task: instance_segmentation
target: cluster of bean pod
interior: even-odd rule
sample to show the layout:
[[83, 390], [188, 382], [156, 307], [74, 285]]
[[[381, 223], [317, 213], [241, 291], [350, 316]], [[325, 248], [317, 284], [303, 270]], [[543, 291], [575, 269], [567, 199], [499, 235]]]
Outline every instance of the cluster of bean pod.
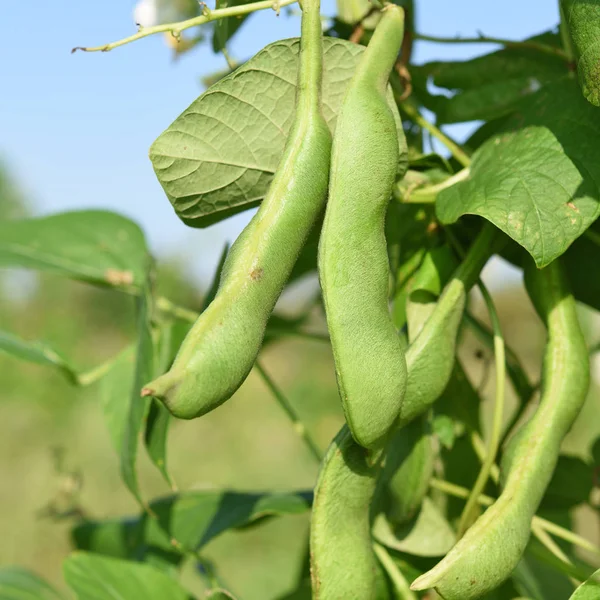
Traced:
[[[499, 242], [496, 229], [486, 224], [443, 288], [429, 302], [407, 307], [409, 339], [405, 341], [391, 318], [388, 301], [389, 263], [384, 228], [386, 211], [398, 173], [400, 139], [392, 110], [386, 99], [388, 80], [403, 41], [404, 13], [397, 5], [387, 5], [346, 91], [333, 140], [321, 110], [322, 42], [319, 0], [304, 0], [296, 114], [280, 165], [260, 209], [236, 241], [226, 259], [217, 296], [188, 333], [170, 370], [141, 391], [162, 400], [175, 417], [190, 419], [206, 414], [231, 397], [251, 371], [262, 343], [267, 322], [311, 229], [326, 208], [319, 246], [318, 266], [339, 391], [346, 421], [323, 460], [315, 491], [311, 529], [311, 574], [315, 600], [380, 600], [381, 575], [371, 542], [372, 508], [384, 487], [391, 496], [396, 521], [411, 519], [424, 498], [434, 459], [424, 415], [446, 388], [455, 366], [456, 342], [467, 296]], [[520, 560], [530, 535], [530, 525], [556, 464], [560, 443], [582, 406], [589, 382], [588, 359], [573, 300], [557, 260], [542, 271], [527, 267], [526, 286], [549, 332], [540, 408], [507, 447], [502, 466], [503, 493], [436, 567], [413, 582], [413, 590], [435, 588], [446, 600], [467, 600], [480, 597], [506, 579]], [[417, 277], [423, 290], [436, 275], [434, 262], [424, 260]]]

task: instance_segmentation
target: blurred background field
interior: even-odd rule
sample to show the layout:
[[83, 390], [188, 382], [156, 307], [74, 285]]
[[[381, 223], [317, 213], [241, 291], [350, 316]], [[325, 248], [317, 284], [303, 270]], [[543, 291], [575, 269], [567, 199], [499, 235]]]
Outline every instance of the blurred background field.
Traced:
[[[169, 63], [167, 50], [159, 39], [145, 49], [117, 51], [100, 67], [103, 56], [81, 57], [69, 66], [47, 64], [59, 44], [52, 40], [50, 56], [42, 56], [46, 30], [34, 53], [29, 47], [14, 63], [12, 95], [0, 112], [7, 126], [0, 135], [0, 218], [8, 219], [48, 213], [60, 209], [89, 207], [118, 209], [144, 226], [159, 262], [158, 286], [162, 294], [182, 305], [197, 309], [225, 238], [233, 239], [248, 218], [246, 213], [228, 225], [203, 231], [186, 230], [176, 219], [153, 177], [146, 155], [149, 143], [201, 90], [197, 78], [222, 65], [203, 47], [181, 66]], [[81, 486], [75, 500], [86, 515], [98, 518], [138, 513], [136, 504], [120, 480], [118, 459], [110, 442], [99, 402], [100, 384], [77, 390], [53, 372], [0, 355], [0, 563], [28, 566], [62, 588], [61, 562], [71, 549], [68, 534], [73, 519], [55, 520], [46, 509], [70, 488]], [[261, 379], [254, 372], [233, 399], [203, 419], [172, 424], [168, 462], [179, 489], [303, 490], [313, 487], [318, 468]], [[69, 357], [82, 369], [92, 368], [111, 357], [133, 339], [133, 300], [127, 296], [48, 275], [0, 271], [0, 327], [28, 339], [43, 339]], [[205, 556], [217, 564], [219, 576], [247, 600], [274, 598], [292, 587], [299, 574], [307, 544], [307, 515], [279, 518], [256, 528], [225, 534], [207, 546]], [[263, 364], [295, 406], [322, 449], [326, 447], [342, 422], [329, 346], [319, 341], [289, 339], [273, 343], [264, 353]], [[41, 131], [26, 131], [18, 138], [15, 125], [8, 127], [10, 115], [30, 87], [17, 86], [28, 60], [38, 69], [60, 70], [63, 101], [81, 76], [79, 93], [104, 115], [84, 136], [91, 152], [84, 152], [76, 129], [93, 120], [93, 114], [78, 114], [79, 126], [65, 110], [63, 122], [71, 122], [55, 153], [49, 152], [58, 126], [42, 106], [35, 107], [33, 121], [47, 121]], [[517, 349], [533, 381], [537, 381], [544, 339], [542, 328], [513, 271], [496, 263], [485, 274], [494, 294], [507, 342]], [[586, 407], [564, 445], [567, 452], [590, 460], [591, 443], [600, 435], [599, 365], [596, 359], [595, 378]], [[68, 34], [60, 38], [60, 53], [86, 37], [115, 38], [115, 30], [128, 32], [129, 22], [110, 28], [127, 12], [108, 1], [101, 10], [105, 29], [91, 28], [92, 13], [71, 15]], [[141, 115], [129, 99], [124, 68], [117, 59], [141, 71], [130, 76], [138, 83], [156, 63], [174, 87], [159, 97], [148, 96]], [[494, 374], [489, 352], [466, 333], [461, 352], [471, 378], [487, 399], [484, 412], [493, 394]], [[257, 38], [242, 37], [235, 50], [243, 58], [273, 39], [296, 34], [297, 21], [282, 19], [282, 31], [266, 24], [251, 30]], [[510, 33], [516, 39], [556, 24], [555, 13], [533, 16], [516, 30], [490, 13], [488, 34]], [[169, 493], [160, 476], [141, 451], [139, 469], [145, 498]], [[123, 78], [123, 90], [117, 86], [100, 99], [93, 99], [94, 84], [87, 81], [98, 68], [104, 78]], [[448, 33], [444, 13], [419, 15], [422, 31]], [[94, 136], [103, 123], [136, 122], [132, 139], [116, 124], [112, 140]], [[578, 531], [600, 544], [597, 521], [579, 510]], [[600, 339], [599, 321], [587, 311], [581, 311], [590, 345]], [[456, 17], [456, 30], [468, 36], [471, 22], [481, 24], [481, 15], [467, 15], [467, 9]], [[190, 569], [186, 579], [191, 589], [201, 590], [201, 582]], [[473, 312], [486, 319], [478, 296], [473, 296]], [[313, 315], [315, 328], [325, 328], [319, 310]], [[13, 121], [24, 126], [26, 115], [14, 113]], [[50, 102], [60, 102], [60, 94], [51, 88]], [[44, 154], [32, 146], [37, 134]], [[115, 162], [132, 161], [127, 168], [116, 168]], [[120, 144], [121, 135], [124, 147], [111, 154], [110, 148]], [[62, 456], [62, 468], [57, 470], [57, 455]], [[437, 56], [422, 54], [423, 61]], [[111, 112], [121, 111], [111, 122]], [[92, 183], [101, 179], [100, 190]]]

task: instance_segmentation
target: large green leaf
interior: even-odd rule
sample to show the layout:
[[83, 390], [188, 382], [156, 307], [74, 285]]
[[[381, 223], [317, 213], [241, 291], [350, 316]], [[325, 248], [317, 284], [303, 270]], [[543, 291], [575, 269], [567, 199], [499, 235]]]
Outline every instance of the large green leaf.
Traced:
[[41, 365], [56, 368], [60, 372], [72, 383], [76, 384], [78, 381], [77, 374], [71, 365], [55, 350], [49, 346], [39, 341], [26, 341], [8, 332], [0, 331], [0, 351], [3, 351], [19, 359]]
[[309, 510], [312, 500], [312, 492], [284, 493], [248, 493], [224, 491], [201, 491], [183, 493], [154, 501], [149, 506], [157, 518], [151, 518], [145, 513], [136, 518], [102, 521], [86, 521], [74, 527], [72, 537], [77, 548], [117, 557], [143, 558], [144, 554], [149, 551], [173, 553], [171, 540], [175, 539], [187, 550], [197, 550], [228, 529], [244, 527], [256, 523], [264, 518], [292, 514], [299, 514]]
[[523, 102], [519, 112], [506, 122], [506, 131], [490, 138], [474, 155], [469, 178], [445, 190], [438, 196], [437, 213], [443, 223], [452, 223], [465, 214], [480, 215], [494, 224], [527, 250], [541, 269], [563, 253], [591, 224], [600, 214], [600, 146], [596, 142], [600, 133], [600, 113], [582, 98], [574, 81], [565, 79], [542, 90]]
[[600, 596], [600, 570], [597, 570], [590, 578], [577, 588], [570, 598], [570, 600], [597, 600]]
[[47, 583], [37, 575], [26, 569], [20, 567], [0, 566], [0, 598], [3, 600], [62, 600], [63, 597], [57, 592]]
[[[203, 227], [258, 204], [267, 191], [279, 162], [294, 115], [299, 39], [289, 39], [270, 44], [231, 74], [219, 81], [192, 103], [152, 145], [150, 156], [158, 178], [179, 217], [188, 225]], [[341, 39], [324, 38], [323, 112], [332, 129], [346, 88], [364, 48]], [[389, 101], [396, 117], [398, 129], [402, 125], [390, 90]], [[402, 169], [406, 166], [406, 149], [403, 145], [401, 155]]]
[[80, 552], [76, 552], [66, 559], [63, 566], [65, 579], [80, 600], [189, 600], [190, 596], [175, 580], [150, 565], [142, 564]]
[[[525, 96], [533, 93], [545, 85], [563, 77], [568, 73], [568, 64], [563, 58], [542, 53], [535, 49], [523, 48], [507, 48], [465, 61], [434, 62], [410, 69], [417, 96], [427, 107], [435, 112], [439, 123], [450, 123], [492, 119], [513, 111]], [[558, 45], [560, 37], [555, 34], [547, 33], [530, 39], [537, 42], [549, 45]], [[452, 92], [451, 96], [429, 94], [427, 87], [429, 81]]]
[[137, 225], [125, 217], [109, 211], [86, 210], [56, 214], [46, 217], [14, 221], [0, 222], [0, 267], [19, 267], [51, 271], [64, 276], [104, 286], [110, 286], [130, 291], [138, 290], [142, 286], [150, 265], [150, 261], [143, 233]]
[[588, 101], [596, 106], [600, 106], [600, 0], [562, 0], [561, 3], [567, 26], [577, 54], [577, 70], [580, 83], [584, 96]]

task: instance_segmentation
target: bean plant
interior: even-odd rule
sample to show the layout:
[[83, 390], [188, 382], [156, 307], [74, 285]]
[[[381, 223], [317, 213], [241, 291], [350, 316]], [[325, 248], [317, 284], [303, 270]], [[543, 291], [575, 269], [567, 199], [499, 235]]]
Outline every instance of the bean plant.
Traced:
[[[283, 596], [265, 588], [261, 598], [279, 600], [471, 600], [600, 600], [600, 548], [591, 537], [574, 532], [574, 508], [585, 505], [597, 527], [599, 441], [589, 440], [585, 460], [561, 452], [562, 444], [590, 396], [592, 346], [584, 335], [579, 304], [600, 311], [600, 1], [561, 0], [559, 26], [525, 40], [431, 37], [415, 29], [415, 12], [428, 9], [425, 1], [338, 0], [336, 16], [322, 16], [319, 0], [302, 0], [300, 37], [273, 42], [243, 63], [231, 59], [228, 44], [251, 13], [264, 9], [279, 12], [296, 0], [205, 5], [201, 2], [141, 2], [138, 14], [153, 14], [154, 23], [117, 42], [74, 50], [108, 52], [153, 34], [163, 34], [176, 54], [195, 48], [224, 54], [230, 68], [211, 77], [208, 87], [154, 142], [149, 153], [158, 180], [179, 219], [199, 232], [240, 212], [259, 207], [233, 245], [225, 249], [199, 312], [156, 294], [154, 263], [139, 226], [119, 214], [105, 211], [77, 211], [0, 224], [0, 266], [45, 270], [136, 298], [136, 342], [91, 372], [81, 372], [50, 346], [0, 331], [0, 348], [16, 358], [59, 370], [75, 387], [105, 383], [104, 411], [124, 483], [140, 507], [136, 518], [93, 520], [79, 516], [72, 525], [73, 554], [64, 561], [64, 580], [78, 599], [192, 599], [180, 577], [182, 564], [192, 562], [205, 583], [207, 599], [245, 598], [244, 590], [203, 557], [204, 546], [224, 532], [292, 514], [310, 513], [309, 539], [297, 541], [306, 551], [296, 584]], [[231, 399], [253, 369], [262, 377], [320, 469], [314, 488], [282, 492], [177, 490], [167, 462], [167, 438], [172, 419], [199, 419]], [[312, 338], [330, 346], [344, 422], [327, 449], [322, 446], [260, 361], [263, 348], [291, 336]], [[504, 259], [523, 273], [523, 288], [547, 333], [540, 379], [534, 380], [505, 341], [493, 298], [480, 276], [493, 257]], [[490, 43], [498, 49], [470, 60], [414, 64], [412, 46], [421, 43]], [[26, 569], [0, 568], [0, 598], [63, 598], [61, 594]], [[495, 391], [486, 403], [464, 364], [465, 338], [474, 334], [493, 356]], [[311, 306], [297, 319], [273, 311], [285, 288], [317, 273], [320, 287]], [[136, 467], [140, 443], [172, 493], [151, 500], [140, 486]], [[447, 124], [480, 122], [468, 139], [459, 144], [443, 131]], [[484, 301], [491, 327], [472, 312], [474, 289]], [[509, 412], [505, 399], [510, 390], [518, 400]]]

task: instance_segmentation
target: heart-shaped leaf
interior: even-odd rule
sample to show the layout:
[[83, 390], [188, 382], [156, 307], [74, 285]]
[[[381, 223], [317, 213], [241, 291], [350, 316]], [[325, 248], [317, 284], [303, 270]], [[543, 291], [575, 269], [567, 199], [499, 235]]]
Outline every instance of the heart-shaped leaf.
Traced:
[[437, 215], [443, 223], [452, 223], [465, 214], [480, 215], [494, 224], [527, 250], [541, 269], [566, 251], [573, 241], [581, 235], [600, 214], [600, 146], [596, 142], [600, 134], [600, 113], [582, 98], [574, 81], [565, 79], [542, 90], [523, 102], [519, 111], [506, 122], [504, 133], [493, 136], [475, 153], [469, 178], [445, 190], [438, 196]]
[[[299, 40], [295, 38], [270, 44], [251, 59], [215, 84], [190, 105], [152, 145], [150, 155], [157, 176], [177, 214], [186, 224], [196, 227], [204, 227], [258, 204], [267, 191], [279, 162], [294, 117]], [[345, 40], [324, 37], [323, 41], [324, 63], [322, 104], [325, 118], [333, 131], [345, 89], [365, 48]], [[390, 90], [388, 98], [400, 132], [402, 127], [396, 106]], [[401, 138], [401, 168], [405, 169], [407, 157], [403, 134]]]

